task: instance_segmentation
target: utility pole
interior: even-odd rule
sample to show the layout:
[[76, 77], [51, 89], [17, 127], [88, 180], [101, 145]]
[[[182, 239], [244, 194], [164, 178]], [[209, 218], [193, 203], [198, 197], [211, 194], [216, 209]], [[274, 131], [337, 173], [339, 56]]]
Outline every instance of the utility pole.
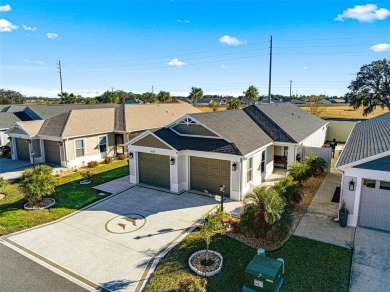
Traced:
[[292, 80], [290, 80], [290, 99], [292, 96]]
[[111, 87], [111, 91], [113, 94], [113, 87]]
[[152, 93], [154, 93], [154, 86], [152, 84]]
[[269, 73], [269, 82], [268, 99], [268, 103], [271, 103], [271, 81], [272, 65], [272, 34], [270, 37], [270, 56]]
[[62, 79], [62, 75], [61, 64], [59, 60], [58, 63], [58, 72], [60, 77], [61, 93], [61, 99], [63, 96], [63, 88]]

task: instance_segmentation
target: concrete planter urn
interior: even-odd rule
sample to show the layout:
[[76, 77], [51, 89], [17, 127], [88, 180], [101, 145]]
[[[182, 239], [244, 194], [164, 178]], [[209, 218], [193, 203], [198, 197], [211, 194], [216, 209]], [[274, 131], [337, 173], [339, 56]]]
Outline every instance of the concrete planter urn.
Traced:
[[223, 264], [223, 258], [221, 254], [213, 250], [209, 250], [208, 255], [208, 260], [206, 257], [206, 250], [201, 250], [192, 254], [189, 259], [188, 263], [192, 271], [201, 276], [209, 277], [213, 276], [217, 274], [221, 271]]
[[83, 180], [81, 181], [80, 182], [81, 185], [86, 185], [91, 183], [91, 180]]
[[51, 198], [44, 198], [44, 199], [40, 201], [28, 202], [25, 204], [24, 205], [24, 209], [27, 210], [40, 210], [47, 209], [55, 205], [56, 202], [55, 199]]

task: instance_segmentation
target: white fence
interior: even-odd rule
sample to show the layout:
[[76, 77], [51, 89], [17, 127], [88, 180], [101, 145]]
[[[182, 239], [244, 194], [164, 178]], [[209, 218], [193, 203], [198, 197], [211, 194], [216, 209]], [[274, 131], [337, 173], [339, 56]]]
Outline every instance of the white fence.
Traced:
[[324, 171], [326, 172], [328, 172], [330, 171], [332, 155], [331, 148], [327, 148], [311, 147], [304, 146], [302, 151], [303, 157], [304, 158], [307, 156], [315, 156], [323, 158], [327, 163], [328, 168]]

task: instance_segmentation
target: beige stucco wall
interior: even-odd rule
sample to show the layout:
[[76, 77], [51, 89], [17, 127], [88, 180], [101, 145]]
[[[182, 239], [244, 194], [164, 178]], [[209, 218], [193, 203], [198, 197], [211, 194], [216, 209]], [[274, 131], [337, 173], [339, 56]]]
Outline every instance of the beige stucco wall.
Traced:
[[83, 139], [84, 141], [85, 153], [85, 157], [80, 157], [76, 160], [82, 160], [86, 162], [91, 160], [88, 158], [93, 158], [92, 160], [97, 160], [101, 159], [98, 145], [99, 141], [98, 137], [106, 135], [108, 136], [107, 142], [107, 156], [114, 156], [115, 154], [114, 148], [115, 144], [115, 137], [114, 133], [109, 133], [105, 134], [102, 134], [84, 137], [72, 138], [65, 141], [66, 146], [67, 158], [68, 162], [76, 159], [75, 154], [75, 140]]
[[330, 121], [328, 125], [328, 127], [327, 140], [331, 140], [335, 139], [340, 142], [346, 142], [355, 124], [359, 123], [358, 122], [352, 121]]

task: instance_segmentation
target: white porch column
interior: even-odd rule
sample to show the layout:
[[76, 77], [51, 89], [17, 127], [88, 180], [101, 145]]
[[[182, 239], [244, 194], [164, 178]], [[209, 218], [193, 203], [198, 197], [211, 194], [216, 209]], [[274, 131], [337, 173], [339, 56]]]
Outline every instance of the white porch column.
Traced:
[[287, 165], [287, 169], [290, 164], [295, 162], [296, 160], [296, 150], [295, 145], [290, 145], [292, 146], [288, 146], [288, 150]]
[[[241, 196], [240, 188], [241, 170], [241, 165], [239, 160], [234, 160], [230, 161], [230, 174], [231, 172], [230, 181], [230, 199], [237, 201], [239, 201], [242, 199]], [[233, 164], [235, 164], [235, 170], [233, 170]]]
[[[130, 179], [130, 183], [136, 184], [139, 183], [138, 164], [138, 152], [129, 150], [131, 151], [127, 152], [129, 153], [129, 165]], [[131, 160], [130, 156], [130, 153], [133, 153], [133, 157]]]
[[16, 160], [18, 159], [16, 147], [16, 140], [13, 136], [11, 139], [11, 156], [12, 160]]
[[[176, 156], [170, 156], [170, 191], [175, 193], [179, 192], [179, 183], [178, 172], [179, 164], [178, 157]], [[173, 159], [174, 159], [174, 163], [172, 166], [171, 161]]]

